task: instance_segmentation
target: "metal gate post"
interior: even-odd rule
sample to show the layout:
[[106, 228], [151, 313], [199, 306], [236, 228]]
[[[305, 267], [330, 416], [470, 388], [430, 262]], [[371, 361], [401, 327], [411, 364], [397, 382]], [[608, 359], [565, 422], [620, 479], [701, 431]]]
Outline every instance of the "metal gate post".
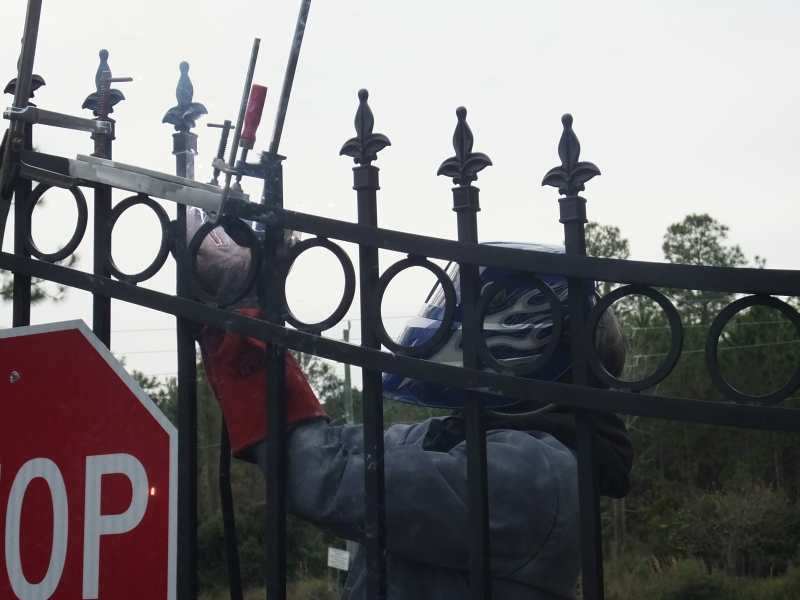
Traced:
[[[186, 319], [177, 318], [178, 398], [179, 465], [178, 538], [178, 599], [183, 600], [192, 600], [197, 597], [198, 590], [197, 565], [197, 522], [198, 518], [197, 497], [197, 381], [194, 324]], [[175, 126], [176, 131], [173, 135], [173, 154], [176, 159], [176, 175], [194, 180], [194, 163], [197, 152], [197, 135], [191, 132], [197, 118], [206, 112], [202, 105], [193, 105], [193, 88], [188, 76], [189, 64], [183, 61], [180, 66], [181, 75], [176, 90], [178, 105], [166, 113], [163, 121]], [[191, 298], [191, 258], [187, 251], [186, 206], [178, 203], [174, 235], [174, 254], [176, 261], [176, 289], [178, 297]], [[180, 115], [179, 119], [170, 118], [174, 114]]]
[[[471, 533], [470, 554], [470, 599], [475, 600], [491, 600], [488, 486], [486, 434], [480, 395], [476, 392], [464, 391], [464, 409], [467, 449], [467, 472], [469, 520]], [[486, 154], [472, 152], [473, 135], [466, 121], [467, 110], [460, 106], [456, 112], [458, 120], [453, 139], [455, 155], [442, 163], [437, 174], [452, 178], [457, 187], [452, 188], [453, 198], [453, 209], [457, 216], [458, 239], [462, 244], [478, 245], [477, 214], [480, 209], [478, 188], [470, 184], [477, 179], [477, 172], [492, 163]], [[483, 326], [478, 320], [477, 304], [480, 291], [479, 264], [459, 263], [459, 275], [462, 316], [462, 337], [463, 367], [473, 369], [479, 369], [478, 346]]]
[[[19, 178], [16, 183], [14, 191], [14, 254], [21, 257], [30, 258], [26, 246], [26, 239], [33, 221], [28, 218], [30, 207], [32, 184], [30, 180]], [[32, 277], [16, 271], [13, 275], [13, 292], [12, 325], [16, 327], [30, 325], [32, 291]], [[32, 149], [32, 124], [25, 124], [23, 133], [24, 141], [24, 149], [28, 150]]]
[[[265, 392], [268, 437], [267, 456], [265, 535], [266, 553], [266, 597], [270, 600], [286, 600], [286, 536], [287, 522], [286, 487], [288, 454], [287, 450], [285, 380], [286, 347], [276, 343], [269, 343], [264, 351], [267, 371], [267, 388]], [[259, 300], [266, 320], [280, 326], [285, 325], [281, 291], [285, 285], [285, 273], [283, 269], [286, 258], [286, 247], [283, 229], [276, 227], [266, 227], [263, 245], [263, 258], [258, 285]], [[282, 162], [285, 157], [271, 152], [262, 152], [261, 157], [264, 179], [262, 203], [268, 208], [283, 208], [283, 187]]]
[[[386, 597], [386, 572], [385, 549], [386, 544], [385, 515], [384, 430], [382, 383], [382, 372], [371, 369], [362, 369], [362, 410], [365, 468], [365, 538], [367, 573], [367, 599], [382, 600]], [[339, 153], [352, 157], [358, 166], [353, 167], [353, 188], [357, 194], [358, 224], [368, 228], [377, 228], [377, 192], [379, 188], [379, 169], [370, 163], [377, 158], [377, 153], [391, 143], [385, 135], [373, 133], [374, 118], [368, 103], [368, 91], [363, 89], [358, 92], [359, 104], [355, 119], [356, 136], [345, 143]], [[359, 278], [361, 321], [361, 346], [378, 350], [381, 346], [376, 333], [380, 307], [375, 304], [379, 275], [378, 248], [361, 243], [359, 247]]]
[[[604, 596], [601, 525], [598, 487], [593, 466], [594, 450], [594, 425], [587, 410], [580, 409], [575, 411], [580, 518], [583, 599], [588, 600], [602, 600]], [[543, 184], [557, 186], [562, 196], [559, 200], [560, 220], [564, 227], [566, 255], [586, 256], [585, 226], [586, 221], [586, 200], [577, 194], [584, 189], [585, 182], [600, 173], [596, 166], [587, 162], [579, 162], [580, 146], [577, 138], [572, 129], [572, 116], [567, 114], [562, 117], [563, 130], [558, 149], [562, 165], [551, 170], [545, 177]], [[591, 282], [571, 276], [568, 280], [568, 301], [572, 363], [572, 383], [586, 387], [589, 383], [589, 372], [587, 344], [595, 342], [585, 335]]]
[[[109, 52], [104, 49], [99, 52], [100, 64], [95, 75], [96, 91], [87, 97], [82, 107], [92, 110], [97, 120], [106, 120], [112, 125], [109, 133], [93, 132], [91, 136], [94, 142], [94, 156], [106, 159], [112, 159], [112, 143], [115, 138], [114, 127], [115, 121], [108, 116], [113, 110], [113, 105], [122, 99], [121, 95], [113, 99], [111, 87], [112, 74], [107, 61]], [[108, 226], [112, 200], [112, 188], [107, 185], [97, 185], [94, 192], [93, 243], [93, 273], [100, 277], [109, 277], [110, 273], [107, 266], [107, 260], [111, 253], [111, 232]], [[111, 302], [109, 297], [96, 292], [93, 295], [93, 332], [106, 346], [110, 347], [111, 323]]]

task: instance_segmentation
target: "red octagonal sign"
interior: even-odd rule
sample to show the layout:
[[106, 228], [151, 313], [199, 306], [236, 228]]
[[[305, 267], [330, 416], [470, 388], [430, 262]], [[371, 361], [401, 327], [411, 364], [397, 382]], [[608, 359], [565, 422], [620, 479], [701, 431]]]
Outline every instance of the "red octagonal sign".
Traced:
[[0, 330], [0, 538], [0, 599], [175, 599], [177, 460], [177, 431], [82, 321]]

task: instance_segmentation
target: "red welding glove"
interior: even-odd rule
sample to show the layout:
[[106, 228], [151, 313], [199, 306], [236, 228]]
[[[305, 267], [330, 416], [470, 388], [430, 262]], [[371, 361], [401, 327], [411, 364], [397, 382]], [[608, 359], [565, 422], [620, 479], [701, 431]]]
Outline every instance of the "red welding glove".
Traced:
[[[207, 377], [224, 415], [229, 432], [233, 454], [238, 455], [246, 448], [267, 438], [265, 397], [266, 389], [266, 370], [264, 364], [265, 343], [259, 340], [206, 327], [201, 335], [200, 344]], [[327, 417], [294, 357], [287, 351], [285, 363], [285, 400], [287, 404], [287, 426], [292, 426], [306, 421]], [[257, 317], [262, 313], [256, 308], [241, 308], [236, 311], [246, 316]]]

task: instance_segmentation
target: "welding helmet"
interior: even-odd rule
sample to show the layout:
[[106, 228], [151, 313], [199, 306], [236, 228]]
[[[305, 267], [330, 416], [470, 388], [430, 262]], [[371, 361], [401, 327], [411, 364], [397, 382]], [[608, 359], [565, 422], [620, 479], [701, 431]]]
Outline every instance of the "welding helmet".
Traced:
[[[568, 374], [571, 364], [567, 302], [568, 282], [563, 275], [533, 274], [490, 266], [480, 268], [481, 299], [478, 305], [484, 316], [482, 333], [485, 343], [481, 344], [481, 362], [518, 375], [548, 381], [558, 381]], [[387, 373], [383, 380], [384, 396], [394, 400], [436, 408], [458, 408], [463, 406], [463, 390], [438, 384]], [[441, 284], [437, 283], [431, 291], [418, 315], [409, 320], [397, 343], [407, 347], [419, 346], [432, 338], [445, 319], [446, 295]], [[456, 289], [456, 305], [451, 336], [443, 346], [425, 359], [453, 366], [462, 366], [461, 308], [458, 265], [454, 263], [445, 269]], [[563, 247], [528, 243], [497, 242], [490, 245], [541, 252], [564, 253]], [[518, 400], [485, 393], [482, 402], [485, 407], [506, 407], [519, 404]], [[619, 363], [619, 371], [624, 360], [624, 342], [614, 319], [619, 356], [611, 356], [611, 362]], [[585, 293], [593, 305], [596, 297], [594, 282], [587, 282]]]
[[[187, 238], [193, 264], [193, 293], [201, 300], [215, 305], [236, 308], [250, 308], [258, 306], [256, 279], [260, 262], [254, 259], [257, 248], [263, 240], [264, 230], [260, 223], [254, 223], [231, 217], [224, 217], [216, 223], [210, 221], [206, 212], [194, 207], [189, 207], [186, 218]], [[299, 241], [299, 233], [284, 229], [285, 242], [289, 247]]]

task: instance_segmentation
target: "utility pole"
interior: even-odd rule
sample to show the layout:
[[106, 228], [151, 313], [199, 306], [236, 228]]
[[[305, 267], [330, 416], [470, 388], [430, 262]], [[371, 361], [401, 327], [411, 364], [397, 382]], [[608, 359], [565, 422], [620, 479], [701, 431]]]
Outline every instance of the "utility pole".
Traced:
[[[353, 424], [354, 420], [354, 413], [351, 382], [350, 365], [349, 363], [344, 363], [344, 391], [345, 413], [346, 424]], [[343, 341], [349, 344], [349, 337], [351, 325], [351, 321], [348, 320], [347, 326], [343, 331]]]
[[[346, 424], [354, 424], [354, 412], [352, 391], [350, 365], [349, 363], [344, 363], [344, 392], [345, 412]], [[358, 543], [348, 539], [346, 543], [346, 548], [349, 554], [349, 564], [352, 568], [353, 561], [358, 550]], [[349, 343], [351, 323], [348, 319], [347, 326], [343, 331], [343, 341]]]

